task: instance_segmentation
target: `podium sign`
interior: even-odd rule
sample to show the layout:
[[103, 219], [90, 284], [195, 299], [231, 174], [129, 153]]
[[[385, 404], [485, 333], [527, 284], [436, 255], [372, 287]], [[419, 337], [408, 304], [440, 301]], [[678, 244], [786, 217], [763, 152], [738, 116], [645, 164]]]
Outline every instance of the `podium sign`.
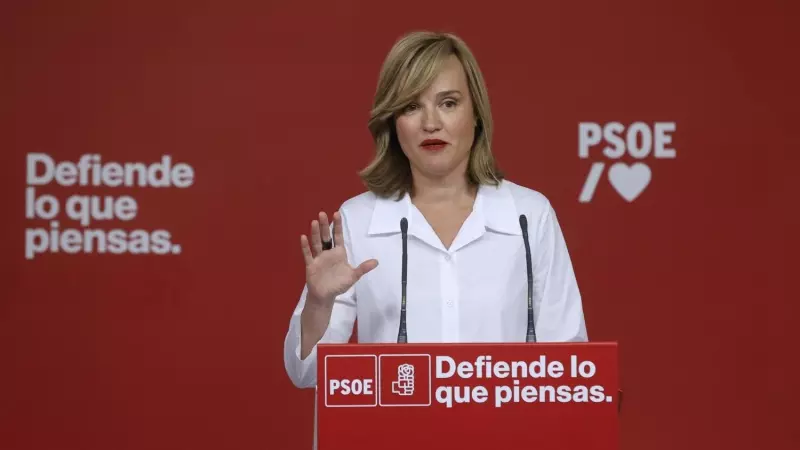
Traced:
[[535, 449], [618, 450], [618, 360], [616, 343], [555, 343], [533, 344], [511, 343], [507, 344], [320, 344], [318, 348], [318, 450], [358, 450], [375, 449], [390, 450], [530, 448]]

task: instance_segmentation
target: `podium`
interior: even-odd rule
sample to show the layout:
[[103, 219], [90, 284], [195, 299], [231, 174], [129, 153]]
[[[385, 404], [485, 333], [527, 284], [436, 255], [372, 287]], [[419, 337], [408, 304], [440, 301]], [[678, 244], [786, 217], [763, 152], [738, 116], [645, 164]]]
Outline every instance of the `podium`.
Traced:
[[500, 449], [617, 450], [619, 438], [618, 419], [618, 351], [616, 343], [499, 343], [487, 344], [319, 344], [317, 351], [317, 423], [317, 450], [401, 450]]

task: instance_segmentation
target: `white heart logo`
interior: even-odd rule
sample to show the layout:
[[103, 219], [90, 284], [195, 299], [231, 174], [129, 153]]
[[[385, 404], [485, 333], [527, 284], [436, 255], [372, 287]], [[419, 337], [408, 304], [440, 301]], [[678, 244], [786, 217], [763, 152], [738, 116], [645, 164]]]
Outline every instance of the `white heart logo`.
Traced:
[[608, 173], [609, 181], [619, 194], [629, 202], [631, 202], [639, 196], [648, 185], [651, 179], [651, 170], [645, 163], [636, 163], [631, 166], [629, 166], [624, 163], [615, 163], [610, 169]]

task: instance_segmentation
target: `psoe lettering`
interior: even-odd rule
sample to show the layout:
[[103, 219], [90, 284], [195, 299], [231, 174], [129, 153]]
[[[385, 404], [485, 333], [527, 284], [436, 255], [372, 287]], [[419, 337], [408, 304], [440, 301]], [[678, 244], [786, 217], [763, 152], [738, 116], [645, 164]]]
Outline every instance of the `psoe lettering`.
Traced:
[[352, 395], [374, 395], [374, 379], [330, 379], [328, 391], [329, 395], [341, 395], [345, 396]]

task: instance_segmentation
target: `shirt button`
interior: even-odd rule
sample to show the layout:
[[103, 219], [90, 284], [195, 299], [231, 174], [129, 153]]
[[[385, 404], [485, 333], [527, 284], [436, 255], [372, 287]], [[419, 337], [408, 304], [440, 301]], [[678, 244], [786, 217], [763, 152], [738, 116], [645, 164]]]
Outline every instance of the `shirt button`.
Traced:
[[448, 261], [452, 260], [451, 259], [451, 258], [450, 254], [446, 254], [445, 256], [445, 260]]

